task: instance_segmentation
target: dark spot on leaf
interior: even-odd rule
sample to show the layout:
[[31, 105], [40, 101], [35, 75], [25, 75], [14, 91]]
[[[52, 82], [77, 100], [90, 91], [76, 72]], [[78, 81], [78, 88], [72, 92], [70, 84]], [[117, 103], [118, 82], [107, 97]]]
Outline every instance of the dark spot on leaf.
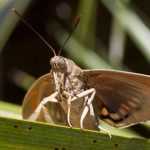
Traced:
[[98, 141], [94, 140], [93, 139], [93, 143], [96, 143]]
[[33, 129], [31, 128], [33, 127], [28, 127], [29, 130]]
[[18, 128], [18, 125], [14, 125], [14, 128]]
[[59, 150], [59, 148], [54, 148], [54, 150]]
[[67, 149], [63, 147], [62, 150], [66, 150]]
[[118, 144], [114, 144], [116, 148], [117, 147], [120, 146]]

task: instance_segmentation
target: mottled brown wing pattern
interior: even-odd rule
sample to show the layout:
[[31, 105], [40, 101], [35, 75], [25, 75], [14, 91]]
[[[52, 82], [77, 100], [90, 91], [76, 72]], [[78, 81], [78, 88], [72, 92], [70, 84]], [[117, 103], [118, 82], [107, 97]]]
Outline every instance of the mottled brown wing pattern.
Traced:
[[[54, 91], [54, 81], [52, 75], [49, 73], [42, 76], [37, 80], [34, 83], [28, 91], [25, 96], [23, 102], [22, 111], [22, 115], [24, 119], [28, 119], [31, 114], [32, 114], [44, 97], [50, 96]], [[55, 103], [48, 103], [50, 104], [46, 105], [46, 110], [44, 111], [47, 111], [52, 120], [52, 123], [55, 123], [64, 124], [66, 115], [65, 115], [63, 110], [60, 106], [59, 104]], [[39, 121], [46, 121], [43, 116], [43, 113], [41, 112], [37, 119]]]
[[[96, 89], [96, 104], [95, 108], [97, 108], [96, 112], [99, 116], [110, 124], [117, 127], [123, 127], [130, 126], [137, 123], [142, 122], [149, 120], [150, 120], [150, 76], [139, 74], [132, 73], [128, 72], [100, 70], [84, 70], [84, 74], [86, 77], [88, 86]], [[103, 109], [99, 104], [99, 101], [102, 101], [103, 105]]]

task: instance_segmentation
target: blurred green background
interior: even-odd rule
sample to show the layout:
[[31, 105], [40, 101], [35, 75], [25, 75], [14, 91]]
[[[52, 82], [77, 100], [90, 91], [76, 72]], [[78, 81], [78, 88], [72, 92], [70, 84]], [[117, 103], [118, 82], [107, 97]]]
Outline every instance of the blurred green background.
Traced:
[[9, 102], [21, 104], [24, 96], [31, 83], [38, 77], [49, 72], [50, 68], [49, 61], [53, 54], [35, 34], [22, 23], [20, 22], [18, 17], [11, 10], [14, 6], [32, 26], [56, 49], [56, 53], [61, 48], [67, 36], [73, 30], [76, 18], [80, 17], [80, 22], [69, 41], [67, 43], [62, 51], [61, 55], [72, 59], [83, 68], [108, 68], [119, 69], [148, 74], [150, 73], [150, 31], [149, 27], [150, 19], [150, 1], [146, 0], [141, 1], [139, 0], [77, 0], [44, 0], [46, 1], [38, 0], [0, 0], [0, 99]]

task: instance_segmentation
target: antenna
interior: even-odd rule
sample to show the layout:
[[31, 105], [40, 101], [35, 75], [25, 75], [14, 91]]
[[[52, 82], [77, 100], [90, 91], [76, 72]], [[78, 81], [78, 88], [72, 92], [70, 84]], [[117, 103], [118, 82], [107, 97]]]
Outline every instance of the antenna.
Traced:
[[14, 8], [12, 8], [12, 10], [19, 18], [32, 32], [34, 32], [37, 37], [42, 40], [45, 45], [51, 50], [52, 50], [52, 51], [54, 55], [55, 57], [56, 55], [56, 53], [53, 47], [46, 41], [44, 37], [39, 34], [25, 19], [23, 19], [23, 16]]
[[74, 25], [73, 29], [69, 34], [65, 41], [64, 42], [64, 43], [60, 49], [58, 53], [58, 55], [60, 55], [62, 50], [63, 50], [66, 44], [70, 38], [73, 34], [78, 25], [80, 21], [80, 17], [78, 16], [77, 16], [74, 21]]

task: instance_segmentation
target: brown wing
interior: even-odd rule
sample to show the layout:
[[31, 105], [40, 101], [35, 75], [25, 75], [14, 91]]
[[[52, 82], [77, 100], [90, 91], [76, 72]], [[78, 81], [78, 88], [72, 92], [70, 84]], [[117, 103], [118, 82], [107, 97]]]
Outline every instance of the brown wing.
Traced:
[[[23, 101], [22, 111], [22, 115], [24, 119], [28, 119], [30, 115], [31, 115], [38, 105], [42, 100], [44, 97], [49, 96], [54, 92], [54, 87], [53, 78], [50, 73], [49, 73], [42, 76], [37, 80], [36, 80], [26, 94]], [[59, 104], [55, 103], [51, 103], [46, 107], [51, 119], [52, 119], [52, 122], [57, 123], [62, 123], [63, 125], [64, 120], [64, 116], [65, 116], [64, 112], [60, 106]], [[46, 121], [43, 116], [43, 113], [41, 112], [37, 120], [40, 121]]]
[[[86, 77], [88, 86], [91, 87], [95, 88], [97, 93], [96, 96], [96, 103], [95, 107], [97, 108], [96, 112], [101, 115], [101, 119], [102, 118], [110, 124], [117, 127], [124, 127], [128, 126], [149, 120], [150, 120], [150, 76], [146, 75], [127, 72], [116, 71], [108, 70], [84, 70], [84, 74]], [[100, 102], [104, 103], [103, 104], [103, 108], [101, 108]]]

